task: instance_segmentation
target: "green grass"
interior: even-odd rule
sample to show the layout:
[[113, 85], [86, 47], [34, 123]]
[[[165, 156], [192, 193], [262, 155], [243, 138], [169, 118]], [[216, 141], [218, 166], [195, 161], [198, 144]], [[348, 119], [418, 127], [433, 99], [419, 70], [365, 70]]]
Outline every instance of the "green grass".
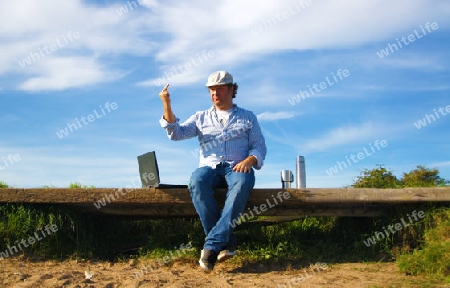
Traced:
[[424, 243], [419, 249], [415, 249], [413, 253], [401, 255], [397, 260], [398, 265], [401, 271], [405, 272], [412, 275], [416, 275], [420, 274], [439, 277], [447, 282], [445, 283], [450, 283], [450, 208], [440, 209], [428, 214], [428, 220], [431, 224], [429, 228], [424, 231]]
[[69, 184], [69, 188], [73, 189], [77, 189], [84, 188], [82, 189], [91, 188], [95, 188], [95, 187], [91, 185], [92, 186], [82, 185], [81, 183], [77, 182], [74, 182]]
[[5, 182], [1, 181], [0, 182], [0, 188], [9, 188], [9, 187]]

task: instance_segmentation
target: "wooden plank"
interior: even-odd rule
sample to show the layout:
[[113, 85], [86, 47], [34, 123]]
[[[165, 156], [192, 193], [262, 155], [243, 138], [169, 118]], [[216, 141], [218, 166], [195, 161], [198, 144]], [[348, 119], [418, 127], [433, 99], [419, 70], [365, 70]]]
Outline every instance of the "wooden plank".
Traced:
[[[450, 203], [450, 187], [435, 187], [431, 188], [375, 189], [331, 188], [294, 189], [255, 189], [251, 194], [244, 213], [251, 217], [255, 216], [259, 217], [268, 216], [280, 219], [296, 219], [308, 216], [342, 216], [375, 217], [381, 215], [385, 209], [395, 205], [430, 203]], [[161, 189], [145, 188], [122, 190], [111, 188], [76, 189], [60, 188], [32, 188], [28, 189], [18, 188], [0, 189], [0, 203], [26, 203], [66, 205], [85, 213], [141, 218], [197, 217], [197, 213], [193, 207], [189, 192], [186, 188]], [[217, 190], [216, 196], [219, 205], [223, 205], [226, 190]], [[99, 201], [103, 201], [102, 205]]]
[[[309, 203], [383, 203], [390, 204], [424, 202], [450, 202], [450, 187], [433, 187], [427, 188], [381, 189], [357, 188], [321, 188], [299, 189], [253, 189], [249, 199], [249, 205], [258, 205], [268, 202], [273, 203], [282, 199], [286, 205], [303, 205]], [[190, 193], [187, 188], [164, 189], [146, 188], [128, 189], [130, 190], [110, 188], [70, 189], [68, 188], [1, 188], [0, 193], [0, 203], [77, 203], [84, 204], [93, 203], [103, 199], [107, 202], [118, 203], [176, 203], [180, 204], [191, 203]], [[223, 201], [226, 190], [218, 189], [217, 194], [218, 201]], [[286, 192], [289, 194], [289, 198], [279, 195]]]
[[[273, 217], [277, 217], [281, 219], [286, 218], [293, 218], [297, 219], [309, 216], [338, 216], [376, 217], [381, 215], [385, 206], [379, 205], [368, 205], [364, 206], [352, 205], [329, 205], [323, 206], [311, 205], [298, 207], [283, 205], [271, 207], [265, 211], [257, 210], [248, 210], [255, 207], [247, 205], [247, 209], [242, 212], [248, 216], [248, 218], [268, 216]], [[112, 203], [99, 209], [95, 208], [92, 204], [69, 204], [74, 208], [87, 213], [108, 215], [123, 216], [138, 218], [170, 218], [185, 217], [189, 218], [198, 216], [191, 202], [189, 205], [169, 204], [147, 205], [149, 204], [135, 204], [131, 205], [121, 204], [116, 204]]]

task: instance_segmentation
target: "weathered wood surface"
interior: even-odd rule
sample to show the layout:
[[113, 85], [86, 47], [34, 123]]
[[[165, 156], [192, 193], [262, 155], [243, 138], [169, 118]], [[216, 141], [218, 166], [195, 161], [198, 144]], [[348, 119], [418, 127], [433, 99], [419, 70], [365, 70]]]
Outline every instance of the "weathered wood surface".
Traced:
[[[434, 187], [432, 188], [376, 189], [348, 188], [272, 189], [255, 189], [250, 196], [245, 213], [251, 216], [275, 216], [281, 219], [293, 219], [308, 216], [356, 216], [373, 217], [379, 215], [386, 206], [425, 203], [450, 203], [450, 187]], [[197, 215], [192, 203], [189, 192], [186, 188], [168, 188], [164, 189], [146, 188], [129, 189], [105, 188], [75, 189], [61, 188], [8, 188], [0, 190], [0, 203], [25, 203], [48, 204], [61, 204], [73, 207], [85, 212], [124, 216], [157, 218], [172, 217], [196, 217]], [[223, 202], [226, 190], [218, 189], [216, 198], [221, 206]]]
[[[94, 188], [80, 189], [58, 188], [2, 188], [0, 192], [0, 203], [68, 203], [91, 204], [109, 195], [112, 203], [121, 204], [148, 204], [191, 203], [190, 195], [187, 188], [168, 188], [164, 189], [146, 188], [127, 189], [111, 188]], [[298, 189], [254, 189], [248, 202], [256, 205], [277, 197], [277, 193], [289, 192], [290, 198], [284, 200], [287, 205], [313, 203], [339, 203], [344, 204], [359, 203], [387, 203], [391, 204], [421, 202], [450, 202], [450, 187], [433, 187], [427, 188], [380, 189], [364, 188], [320, 188]], [[218, 188], [217, 193], [218, 197], [223, 199], [226, 191]]]

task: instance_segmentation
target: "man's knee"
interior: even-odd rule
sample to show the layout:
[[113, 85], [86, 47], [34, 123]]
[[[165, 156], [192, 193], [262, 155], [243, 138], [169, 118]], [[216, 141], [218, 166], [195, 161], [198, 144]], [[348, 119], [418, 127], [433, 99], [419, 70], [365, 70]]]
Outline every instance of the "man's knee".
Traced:
[[194, 170], [194, 171], [191, 175], [190, 182], [198, 182], [202, 181], [207, 180], [210, 178], [213, 171], [214, 170], [210, 167], [201, 167]]
[[255, 178], [254, 173], [249, 173], [233, 172], [233, 174], [230, 180], [229, 186], [231, 187], [235, 186], [239, 187], [246, 188], [248, 187], [253, 188], [255, 182]]
[[214, 177], [216, 176], [214, 171], [211, 167], [205, 166], [207, 167], [201, 167], [196, 169], [192, 174], [188, 186], [191, 193], [199, 192], [197, 188], [201, 187], [201, 189], [212, 187]]

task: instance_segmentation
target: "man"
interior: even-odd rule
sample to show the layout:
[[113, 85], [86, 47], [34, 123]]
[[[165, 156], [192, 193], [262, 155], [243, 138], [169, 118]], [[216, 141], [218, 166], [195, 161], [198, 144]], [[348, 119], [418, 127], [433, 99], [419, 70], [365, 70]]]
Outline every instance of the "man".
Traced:
[[[199, 262], [202, 269], [207, 272], [212, 272], [216, 261], [223, 261], [237, 254], [237, 240], [230, 225], [244, 210], [250, 193], [255, 183], [254, 169], [261, 169], [266, 153], [265, 139], [262, 134], [256, 117], [252, 112], [243, 109], [232, 103], [236, 95], [238, 85], [234, 83], [232, 75], [225, 71], [217, 71], [208, 77], [207, 85], [213, 106], [207, 110], [197, 112], [181, 124], [172, 111], [170, 95], [168, 91], [168, 83], [159, 94], [164, 108], [164, 114], [160, 122], [161, 126], [166, 129], [168, 136], [171, 140], [182, 140], [197, 136], [200, 143], [200, 165], [192, 174], [189, 184], [189, 190], [195, 208], [199, 216], [206, 235], [205, 241]], [[224, 206], [221, 212], [214, 197], [214, 189], [226, 184], [228, 189]]]

